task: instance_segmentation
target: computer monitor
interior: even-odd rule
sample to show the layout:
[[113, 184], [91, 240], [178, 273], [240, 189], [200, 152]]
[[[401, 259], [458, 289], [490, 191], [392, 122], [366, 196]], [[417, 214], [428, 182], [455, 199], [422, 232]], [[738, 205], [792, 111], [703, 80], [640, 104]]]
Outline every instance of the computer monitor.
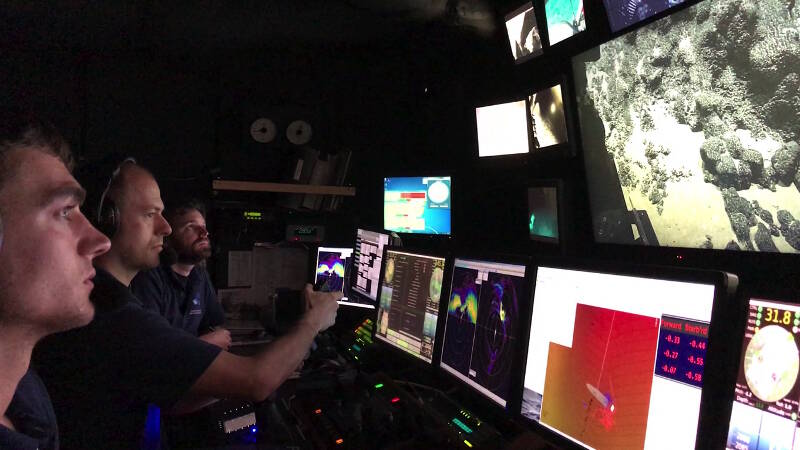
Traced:
[[684, 2], [684, 0], [646, 0], [635, 2], [631, 2], [628, 0], [604, 0], [605, 7], [611, 32], [615, 33], [621, 30], [632, 26], [666, 10]]
[[501, 406], [506, 408], [511, 392], [511, 385], [520, 343], [520, 310], [527, 301], [525, 281], [526, 266], [485, 260], [475, 260], [456, 258], [454, 263], [450, 294], [444, 325], [441, 366], [446, 371]]
[[583, 0], [545, 0], [545, 11], [547, 23], [549, 42], [551, 46], [561, 41], [571, 37], [586, 29], [586, 24], [584, 11]]
[[358, 306], [374, 308], [377, 299], [379, 279], [382, 266], [384, 247], [389, 244], [389, 235], [358, 228], [354, 256], [354, 276], [352, 280], [352, 292], [359, 294], [351, 296], [350, 300], [355, 302], [358, 298]]
[[427, 177], [398, 177], [384, 178], [384, 229], [400, 233], [431, 234], [438, 234], [447, 235], [451, 234], [451, 176], [429, 176]]
[[560, 184], [555, 180], [547, 183], [543, 183], [528, 188], [528, 222], [529, 238], [535, 241], [558, 244], [560, 240], [559, 221], [559, 194]]
[[543, 53], [542, 42], [540, 35], [533, 4], [529, 1], [505, 16], [505, 22], [514, 62], [519, 64]]
[[529, 152], [529, 143], [526, 101], [522, 100], [476, 108], [476, 117], [479, 157], [498, 156], [502, 155], [523, 154]]
[[547, 88], [541, 89], [528, 96], [530, 131], [530, 146], [534, 153], [539, 149], [567, 143], [568, 135], [562, 89], [562, 84], [556, 84]]
[[[603, 243], [777, 253], [800, 253], [800, 194], [797, 173], [797, 121], [784, 114], [778, 105], [792, 104], [795, 88], [785, 89], [795, 76], [796, 64], [780, 65], [771, 52], [776, 39], [783, 43], [783, 30], [797, 30], [797, 20], [777, 2], [775, 12], [761, 12], [762, 2], [734, 2], [707, 0], [689, 6], [572, 58], [587, 183], [596, 241]], [[735, 31], [722, 33], [732, 21], [738, 23]]]
[[352, 258], [353, 248], [318, 247], [315, 271], [315, 289], [325, 292], [342, 292], [344, 295], [340, 301], [340, 304], [347, 304], [349, 291], [349, 280], [352, 263]]
[[797, 449], [800, 444], [800, 429], [797, 424], [800, 411], [800, 383], [798, 379], [800, 368], [800, 357], [798, 353], [798, 336], [800, 324], [800, 305], [761, 298], [750, 298], [748, 313], [732, 408], [726, 448], [731, 449]]
[[[572, 266], [543, 266], [537, 268], [526, 365], [523, 385], [522, 416], [585, 448], [615, 448], [638, 449], [667, 448], [694, 448], [698, 439], [704, 371], [708, 367], [706, 351], [709, 345], [709, 330], [717, 291], [725, 292], [725, 282], [715, 278], [694, 276], [697, 271], [682, 271], [664, 278], [603, 271]], [[719, 371], [719, 355], [712, 366]], [[709, 392], [702, 396], [707, 405]]]
[[386, 259], [382, 273], [380, 287], [380, 296], [375, 333], [375, 338], [428, 363], [432, 363], [433, 358], [446, 258], [439, 256], [432, 256], [391, 249], [386, 249]]

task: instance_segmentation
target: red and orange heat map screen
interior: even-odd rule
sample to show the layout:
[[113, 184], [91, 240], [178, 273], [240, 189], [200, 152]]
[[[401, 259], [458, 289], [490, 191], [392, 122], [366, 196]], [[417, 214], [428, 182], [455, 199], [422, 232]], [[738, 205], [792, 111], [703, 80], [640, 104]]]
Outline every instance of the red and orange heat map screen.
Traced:
[[709, 322], [715, 287], [707, 285], [540, 267], [538, 271], [523, 397], [523, 415], [588, 448], [604, 449], [693, 448], [696, 434]]

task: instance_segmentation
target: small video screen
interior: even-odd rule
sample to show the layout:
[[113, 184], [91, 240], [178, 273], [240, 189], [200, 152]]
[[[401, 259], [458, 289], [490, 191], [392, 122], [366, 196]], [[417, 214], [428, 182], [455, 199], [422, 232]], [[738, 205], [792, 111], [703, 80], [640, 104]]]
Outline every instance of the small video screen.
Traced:
[[389, 244], [389, 235], [362, 229], [357, 229], [357, 234], [353, 260], [354, 266], [354, 274], [351, 292], [361, 294], [352, 296], [349, 300], [354, 301], [356, 297], [360, 299], [364, 297], [363, 302], [359, 302], [358, 306], [374, 308], [378, 297], [378, 289], [380, 273], [382, 266], [384, 247]]
[[400, 233], [451, 235], [451, 177], [445, 175], [439, 177], [393, 177], [384, 179], [384, 229]]
[[602, 449], [634, 449], [695, 448], [699, 417], [708, 334], [715, 294], [715, 285], [629, 276], [550, 267], [539, 267], [537, 271], [523, 393], [522, 415], [587, 448]]
[[391, 250], [387, 250], [379, 303], [375, 337], [428, 363], [432, 363], [446, 259], [441, 257], [422, 255]]
[[515, 63], [519, 64], [543, 53], [542, 44], [534, 9], [532, 2], [528, 2], [510, 14], [506, 15], [505, 22], [512, 53]]
[[525, 99], [513, 102], [493, 105], [476, 108], [476, 116], [479, 157], [497, 156], [502, 155], [521, 154], [529, 152], [529, 143], [526, 106]]
[[520, 308], [524, 302], [525, 266], [487, 261], [457, 259], [454, 263], [453, 275], [444, 332], [441, 365], [443, 369], [501, 406], [506, 407], [509, 396], [515, 357], [519, 349], [520, 321]]
[[558, 202], [558, 191], [556, 186], [550, 187], [543, 186], [541, 187], [532, 187], [528, 188], [528, 220], [529, 237], [531, 240], [559, 244]]
[[[798, 36], [797, 7], [794, 18], [783, 0], [764, 0], [753, 3], [719, 0], [698, 2], [574, 57], [572, 62], [590, 204], [596, 241], [601, 243], [775, 253], [800, 253], [800, 176], [798, 171], [800, 132], [797, 120], [789, 119], [800, 113], [800, 102], [789, 100], [795, 91], [796, 65], [785, 66], [773, 51], [775, 42], [786, 42], [781, 36]], [[734, 22], [739, 24], [736, 32], [726, 32]], [[650, 1], [623, 2], [640, 5]]]
[[755, 298], [749, 300], [749, 309], [729, 428], [726, 448], [734, 450], [743, 449], [797, 449], [800, 445], [800, 429], [797, 424], [800, 411], [800, 384], [797, 379], [800, 368], [800, 354], [798, 348], [798, 336], [800, 324], [800, 305]]
[[634, 2], [627, 0], [604, 0], [607, 16], [612, 34], [634, 25], [661, 12], [678, 5], [686, 0], [641, 0]]
[[314, 287], [315, 285], [315, 290], [325, 292], [342, 292], [345, 296], [340, 300], [340, 304], [348, 302], [349, 286], [349, 278], [352, 265], [352, 258], [353, 248], [348, 248], [318, 247]]
[[558, 84], [547, 89], [540, 90], [528, 97], [529, 110], [531, 127], [530, 136], [530, 146], [534, 149], [538, 149], [566, 143], [568, 138], [561, 85]]
[[586, 26], [583, 3], [583, 0], [545, 0], [545, 10], [549, 40], [551, 46], [555, 44], [571, 37], [585, 30]]

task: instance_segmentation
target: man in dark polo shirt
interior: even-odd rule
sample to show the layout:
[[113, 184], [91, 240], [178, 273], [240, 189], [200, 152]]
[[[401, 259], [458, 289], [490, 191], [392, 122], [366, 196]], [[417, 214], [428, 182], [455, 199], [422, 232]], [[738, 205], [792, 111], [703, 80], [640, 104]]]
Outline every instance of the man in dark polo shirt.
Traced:
[[174, 327], [183, 329], [205, 341], [227, 350], [230, 345], [230, 333], [224, 329], [218, 329], [224, 322], [224, 314], [206, 270], [201, 265], [211, 254], [211, 247], [205, 217], [205, 209], [200, 202], [193, 199], [179, 202], [168, 209], [165, 215], [172, 229], [172, 233], [166, 238], [165, 248], [161, 255], [161, 264], [156, 268], [139, 272], [131, 284], [131, 290], [145, 308], [153, 311], [164, 317]]
[[98, 226], [111, 237], [111, 250], [96, 261], [97, 275], [91, 299], [96, 309], [95, 319], [85, 327], [48, 337], [37, 348], [34, 361], [42, 363], [40, 373], [50, 390], [56, 414], [61, 424], [61, 438], [65, 448], [136, 448], [140, 442], [147, 405], [151, 403], [163, 409], [186, 412], [198, 409], [214, 398], [234, 398], [261, 401], [281, 385], [302, 360], [317, 333], [334, 324], [340, 294], [313, 292], [309, 284], [304, 292], [308, 309], [295, 328], [252, 357], [241, 357], [227, 352], [169, 324], [163, 317], [143, 308], [127, 287], [138, 271], [158, 266], [164, 237], [170, 233], [170, 227], [161, 214], [163, 206], [158, 185], [150, 172], [134, 163], [125, 163], [114, 172], [102, 197], [106, 201], [98, 216]]
[[0, 116], [0, 449], [59, 449], [58, 427], [48, 393], [40, 379], [29, 366], [32, 350], [39, 340], [48, 334], [84, 325], [92, 319], [94, 310], [89, 300], [94, 274], [92, 259], [110, 248], [108, 240], [90, 225], [79, 209], [85, 193], [70, 173], [72, 158], [67, 144], [50, 125], [18, 113], [5, 110]]

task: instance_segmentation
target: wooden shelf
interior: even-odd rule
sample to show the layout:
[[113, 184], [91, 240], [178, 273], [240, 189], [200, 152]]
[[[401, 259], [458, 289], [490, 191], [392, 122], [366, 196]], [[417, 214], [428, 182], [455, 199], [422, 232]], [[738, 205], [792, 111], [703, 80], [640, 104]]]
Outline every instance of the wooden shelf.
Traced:
[[352, 196], [356, 196], [356, 191], [355, 187], [341, 186], [329, 186], [298, 184], [257, 182], [226, 180], [212, 180], [212, 189], [217, 190], [263, 192], [329, 195]]

